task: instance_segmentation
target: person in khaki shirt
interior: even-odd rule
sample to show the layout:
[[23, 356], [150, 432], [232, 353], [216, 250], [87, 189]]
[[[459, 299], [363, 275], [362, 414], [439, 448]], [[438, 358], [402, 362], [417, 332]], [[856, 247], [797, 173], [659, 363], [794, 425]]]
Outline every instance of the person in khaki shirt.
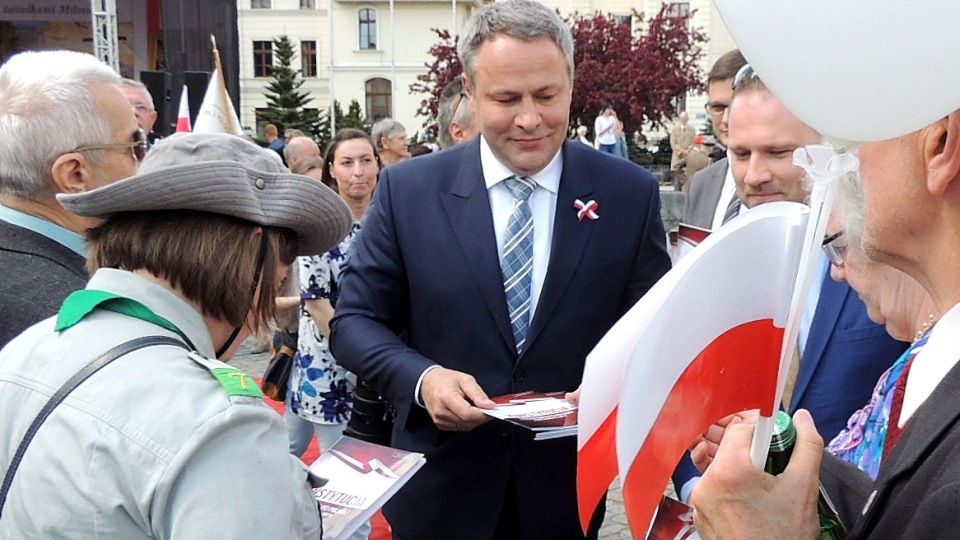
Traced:
[[[227, 364], [244, 338], [273, 315], [276, 292], [295, 256], [331, 250], [350, 229], [350, 210], [332, 190], [313, 179], [289, 173], [265, 148], [227, 134], [176, 134], [156, 144], [135, 176], [85, 193], [58, 195], [58, 202], [76, 215], [97, 219], [101, 223], [88, 231], [89, 266], [95, 272], [87, 287], [66, 298], [58, 314], [27, 329], [0, 352], [0, 437], [9, 443], [0, 446], [0, 462], [6, 471], [14, 471], [0, 521], [0, 538], [97, 538], [101, 540], [165, 538], [321, 538], [323, 526], [311, 488], [321, 485], [300, 460], [288, 454], [284, 421], [266, 404], [254, 379]], [[113, 348], [140, 338], [166, 339], [120, 356], [76, 385], [51, 412], [16, 462], [14, 454], [34, 418], [58, 387]]]
[[688, 123], [688, 114], [682, 111], [678, 116], [678, 124], [671, 128], [670, 132], [669, 141], [672, 149], [671, 166], [671, 170], [676, 174], [683, 174], [679, 163], [690, 151], [693, 148], [695, 135], [694, 130]]
[[702, 135], [699, 135], [694, 138], [694, 146], [686, 156], [678, 162], [678, 166], [682, 171], [682, 188], [685, 193], [689, 190], [690, 179], [692, 179], [694, 174], [710, 165], [713, 161], [709, 154], [713, 149], [715, 142], [713, 138]]

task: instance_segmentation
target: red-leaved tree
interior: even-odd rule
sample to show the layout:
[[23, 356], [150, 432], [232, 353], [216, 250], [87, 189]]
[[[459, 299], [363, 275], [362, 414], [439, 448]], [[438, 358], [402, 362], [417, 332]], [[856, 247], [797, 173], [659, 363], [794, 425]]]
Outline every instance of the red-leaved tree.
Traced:
[[424, 64], [428, 71], [417, 76], [417, 83], [410, 84], [410, 91], [427, 94], [426, 98], [422, 100], [416, 114], [426, 117], [423, 126], [426, 134], [431, 137], [437, 137], [438, 133], [435, 121], [439, 105], [439, 99], [443, 88], [462, 73], [462, 66], [458, 58], [456, 46], [457, 38], [451, 38], [449, 31], [435, 28], [430, 29], [437, 34], [440, 41], [431, 47], [429, 52], [434, 59], [432, 64]]
[[[669, 4], [664, 4], [658, 14], [647, 21], [642, 13], [633, 12], [636, 32], [611, 15], [599, 13], [589, 16], [574, 15], [565, 20], [571, 27], [575, 43], [574, 59], [575, 78], [570, 115], [572, 125], [583, 124], [591, 128], [602, 104], [608, 102], [613, 104], [627, 132], [640, 131], [644, 125], [662, 126], [676, 114], [675, 107], [677, 98], [690, 91], [704, 89], [701, 81], [703, 74], [698, 62], [702, 55], [700, 45], [706, 42], [706, 35], [690, 26], [691, 13], [683, 16], [668, 16]], [[411, 91], [426, 94], [416, 114], [427, 118], [423, 125], [426, 132], [433, 136], [437, 134], [435, 121], [441, 90], [463, 71], [456, 52], [456, 41], [447, 30], [432, 29], [441, 40], [428, 51], [435, 59], [410, 87]]]
[[603, 103], [612, 103], [627, 132], [640, 131], [644, 125], [662, 126], [676, 114], [677, 98], [690, 91], [703, 89], [703, 74], [698, 62], [702, 55], [701, 44], [706, 42], [706, 35], [690, 26], [691, 13], [685, 16], [668, 16], [669, 4], [664, 3], [657, 15], [646, 21], [643, 14], [633, 11], [636, 32], [612, 16], [598, 13], [588, 17], [575, 14], [568, 20], [576, 43], [574, 55], [575, 81], [571, 107], [571, 124], [591, 127]]

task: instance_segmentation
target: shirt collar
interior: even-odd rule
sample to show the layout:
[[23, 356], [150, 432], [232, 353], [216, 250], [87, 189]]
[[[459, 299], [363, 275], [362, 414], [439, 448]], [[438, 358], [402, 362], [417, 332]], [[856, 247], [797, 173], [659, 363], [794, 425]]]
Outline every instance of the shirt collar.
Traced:
[[[480, 139], [480, 155], [485, 184], [488, 190], [495, 185], [516, 174], [503, 164], [494, 154], [485, 138], [481, 134]], [[530, 177], [535, 181], [537, 186], [545, 189], [554, 194], [558, 193], [563, 164], [561, 148], [545, 168]]]
[[88, 258], [84, 237], [77, 233], [52, 222], [0, 204], [0, 219], [14, 225], [43, 235], [75, 252], [83, 257]]
[[181, 297], [171, 290], [144, 277], [128, 271], [108, 268], [102, 268], [97, 270], [91, 278], [86, 288], [104, 291], [131, 298], [141, 303], [152, 311], [170, 322], [183, 332], [199, 353], [210, 358], [216, 358], [212, 338], [201, 313]]

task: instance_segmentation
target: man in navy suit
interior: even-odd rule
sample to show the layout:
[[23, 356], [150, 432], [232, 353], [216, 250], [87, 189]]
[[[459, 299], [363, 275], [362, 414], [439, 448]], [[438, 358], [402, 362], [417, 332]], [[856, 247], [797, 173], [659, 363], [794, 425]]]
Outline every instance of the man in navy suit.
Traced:
[[[636, 165], [566, 140], [573, 81], [572, 40], [569, 29], [552, 10], [530, 0], [509, 0], [486, 5], [469, 21], [459, 45], [465, 84], [481, 137], [436, 154], [413, 159], [384, 170], [344, 277], [332, 329], [332, 350], [340, 363], [377, 387], [397, 410], [392, 445], [426, 454], [427, 464], [384, 508], [396, 539], [582, 538], [575, 494], [576, 441], [570, 438], [534, 442], [530, 432], [490, 418], [479, 410], [494, 406], [488, 397], [522, 391], [572, 391], [580, 385], [585, 357], [603, 335], [670, 267], [659, 210], [658, 184], [652, 175]], [[526, 293], [506, 295], [514, 284], [508, 263], [516, 243], [529, 245], [532, 263]], [[532, 245], [516, 239], [515, 213], [527, 205], [532, 220]], [[519, 180], [534, 188], [526, 201], [512, 191]], [[589, 537], [595, 537], [604, 511], [600, 507]], [[516, 309], [515, 298], [529, 300]]]

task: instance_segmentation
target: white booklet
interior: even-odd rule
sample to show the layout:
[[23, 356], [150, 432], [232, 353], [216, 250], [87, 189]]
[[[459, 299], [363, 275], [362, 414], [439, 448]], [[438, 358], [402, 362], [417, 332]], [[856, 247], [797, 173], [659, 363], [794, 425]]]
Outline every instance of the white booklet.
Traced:
[[564, 392], [556, 392], [544, 393], [528, 391], [491, 398], [497, 405], [492, 409], [481, 409], [486, 414], [513, 423], [532, 431], [536, 440], [541, 440], [576, 435], [578, 427], [577, 407], [564, 399]]
[[313, 490], [321, 510], [324, 540], [338, 540], [348, 537], [367, 521], [423, 466], [426, 460], [422, 454], [378, 445], [343, 436], [310, 466], [311, 472], [328, 481], [325, 485]]

